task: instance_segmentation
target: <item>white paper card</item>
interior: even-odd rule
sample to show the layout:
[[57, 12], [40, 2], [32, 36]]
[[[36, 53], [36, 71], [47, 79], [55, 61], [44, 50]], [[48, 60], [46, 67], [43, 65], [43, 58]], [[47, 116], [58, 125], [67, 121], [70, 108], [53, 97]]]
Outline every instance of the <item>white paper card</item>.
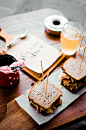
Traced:
[[18, 42], [5, 52], [7, 53], [14, 56], [18, 61], [23, 61], [25, 62], [25, 66], [31, 70], [35, 72], [40, 74], [42, 73], [41, 69], [41, 65], [40, 61], [42, 61], [43, 69], [43, 71], [47, 70], [62, 54], [62, 52], [50, 45], [46, 43], [42, 40], [35, 36], [29, 33], [26, 38], [23, 39], [18, 41]]

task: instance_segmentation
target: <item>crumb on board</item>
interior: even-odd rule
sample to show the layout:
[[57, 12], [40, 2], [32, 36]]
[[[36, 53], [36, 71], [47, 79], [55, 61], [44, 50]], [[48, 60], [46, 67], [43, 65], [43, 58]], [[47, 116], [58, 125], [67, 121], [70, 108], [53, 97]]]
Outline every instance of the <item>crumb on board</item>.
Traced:
[[61, 84], [60, 88], [62, 89], [63, 87]]

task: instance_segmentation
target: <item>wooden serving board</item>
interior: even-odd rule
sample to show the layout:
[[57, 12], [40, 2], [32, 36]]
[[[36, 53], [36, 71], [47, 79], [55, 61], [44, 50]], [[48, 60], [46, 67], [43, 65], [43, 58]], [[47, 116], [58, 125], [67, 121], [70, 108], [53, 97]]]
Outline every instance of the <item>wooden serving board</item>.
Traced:
[[[62, 112], [53, 118], [53, 119], [46, 123], [42, 125], [38, 125], [23, 109], [18, 105], [15, 99], [8, 103], [7, 106], [7, 112], [5, 117], [1, 123], [0, 124], [0, 130], [9, 130], [7, 129], [12, 130], [12, 129], [15, 130], [19, 129], [22, 130], [34, 130], [38, 128], [41, 130], [47, 130], [57, 127], [61, 126], [70, 122], [76, 120], [77, 116], [79, 119], [80, 117], [79, 118], [80, 115], [85, 116], [86, 113], [84, 113], [86, 109], [86, 106], [84, 101], [82, 105], [82, 101], [86, 98], [86, 93], [84, 94], [82, 95], [84, 96], [79, 97], [79, 99], [74, 102]], [[80, 108], [83, 107], [83, 111], [80, 111]]]
[[[5, 52], [3, 51], [4, 49], [3, 47], [0, 52], [2, 55], [8, 53], [6, 54], [10, 54], [14, 56], [18, 61], [23, 59], [25, 61], [25, 65], [27, 66], [24, 67], [24, 71], [31, 75], [33, 77], [37, 80], [42, 80], [45, 76], [46, 78], [47, 73], [49, 73], [62, 61], [65, 57], [65, 56], [63, 53], [61, 56], [60, 52], [61, 53], [60, 51], [44, 42], [40, 39], [29, 33], [25, 39], [21, 40]], [[17, 36], [12, 36], [7, 34], [4, 30], [1, 29], [0, 33], [0, 37], [2, 37], [5, 41], [6, 43], [4, 44], [7, 44], [15, 38]], [[42, 75], [42, 71], [40, 71], [41, 66], [39, 58], [40, 60], [41, 58], [39, 57], [42, 57], [44, 61], [43, 69], [45, 67], [43, 77]], [[40, 45], [42, 49], [37, 48], [38, 47], [40, 47]], [[29, 65], [31, 67], [26, 67]], [[49, 58], [45, 58], [47, 57], [49, 56]], [[38, 50], [39, 49], [39, 52], [37, 52]], [[30, 49], [31, 47], [32, 51]], [[44, 47], [44, 51], [43, 49]], [[52, 50], [52, 54], [51, 52]], [[37, 62], [37, 66], [36, 64]], [[49, 66], [50, 64], [50, 68]], [[49, 50], [51, 51], [48, 51]], [[46, 56], [43, 56], [44, 55]], [[57, 58], [58, 57], [60, 58]], [[53, 61], [55, 62], [52, 62]], [[49, 67], [46, 67], [47, 66]]]

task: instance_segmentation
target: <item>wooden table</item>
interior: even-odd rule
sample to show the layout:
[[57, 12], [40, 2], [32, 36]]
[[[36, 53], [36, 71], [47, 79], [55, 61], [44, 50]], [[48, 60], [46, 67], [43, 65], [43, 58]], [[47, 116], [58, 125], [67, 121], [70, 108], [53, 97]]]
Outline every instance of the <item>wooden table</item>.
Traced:
[[[51, 129], [57, 127], [59, 128], [57, 129], [63, 128], [82, 120], [86, 118], [86, 93], [85, 93], [79, 98], [69, 106], [63, 111], [52, 119], [52, 120], [45, 124], [40, 126], [23, 110], [19, 107], [15, 100], [15, 98], [24, 93], [30, 88], [31, 88], [32, 83], [33, 83], [37, 82], [29, 75], [24, 74], [26, 73], [21, 72], [20, 75], [20, 80], [18, 85], [12, 88], [6, 88], [8, 89], [2, 88], [0, 87], [0, 128], [3, 129], [27, 129], [46, 129], [44, 130]], [[50, 36], [45, 33], [44, 23], [43, 22], [46, 17], [50, 15], [56, 15], [60, 14], [61, 16], [61, 12], [58, 11], [53, 9], [43, 9], [41, 10], [35, 11], [27, 13], [17, 15], [4, 18], [0, 19], [0, 27], [6, 32], [11, 35], [17, 35], [24, 32], [27, 28], [29, 31], [29, 32], [35, 35], [43, 40], [49, 44], [59, 49], [59, 44], [58, 42], [59, 38]], [[55, 68], [52, 73], [55, 71], [59, 71], [58, 70], [66, 59], [65, 57], [65, 60], [62, 61], [60, 65]], [[0, 49], [3, 47], [4, 43], [3, 41], [0, 41]], [[20, 113], [18, 116], [14, 116], [14, 120], [12, 117], [13, 113], [15, 115], [17, 114]], [[86, 62], [86, 55], [85, 53], [84, 59]], [[9, 114], [9, 119], [8, 117], [6, 121], [5, 119]], [[6, 112], [7, 110], [7, 114], [6, 116]], [[7, 122], [5, 125], [5, 121]], [[8, 112], [11, 111], [11, 113]]]

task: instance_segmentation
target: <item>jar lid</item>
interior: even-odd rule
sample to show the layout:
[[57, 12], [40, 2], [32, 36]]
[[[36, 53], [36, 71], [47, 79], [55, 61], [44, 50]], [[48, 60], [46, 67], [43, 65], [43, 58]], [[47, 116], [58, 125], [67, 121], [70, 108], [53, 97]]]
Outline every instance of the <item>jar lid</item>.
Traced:
[[[50, 16], [49, 16], [44, 20], [45, 30], [47, 33], [55, 36], [56, 34], [56, 36], [59, 35], [62, 30], [62, 29], [64, 25], [64, 24], [68, 23], [68, 21], [64, 16], [56, 15], [52, 15]], [[53, 33], [52, 34], [52, 32], [53, 32]]]

